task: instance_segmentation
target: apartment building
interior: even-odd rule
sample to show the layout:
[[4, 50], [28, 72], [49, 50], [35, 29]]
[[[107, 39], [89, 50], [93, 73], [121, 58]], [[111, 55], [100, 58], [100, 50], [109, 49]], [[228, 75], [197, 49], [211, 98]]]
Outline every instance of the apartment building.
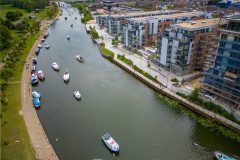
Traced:
[[164, 29], [170, 26], [170, 24], [179, 23], [184, 22], [182, 21], [187, 21], [206, 18], [211, 18], [211, 14], [199, 11], [194, 11], [196, 12], [187, 12], [175, 14], [164, 15], [148, 17], [134, 18], [128, 19], [128, 22], [123, 29], [123, 42], [125, 47], [129, 49], [136, 48], [146, 47], [151, 46], [155, 46], [156, 48], [157, 42], [158, 34], [163, 32]]
[[219, 24], [219, 19], [215, 18], [213, 19], [207, 19], [199, 20], [188, 22], [183, 22], [178, 24], [174, 24], [170, 25], [170, 28], [166, 29], [162, 35], [159, 35], [158, 44], [158, 53], [157, 57], [160, 65], [165, 68], [170, 69], [170, 71], [180, 76], [188, 74], [196, 70], [202, 70], [203, 68], [207, 52], [207, 47], [206, 47], [209, 42], [209, 36], [212, 35], [213, 31]]
[[206, 71], [205, 74], [203, 84], [203, 90], [208, 94], [216, 96], [225, 103], [232, 108], [240, 110], [240, 14], [224, 19], [227, 20], [227, 24], [223, 26], [220, 30], [219, 44], [215, 61], [214, 66]]
[[107, 28], [107, 32], [114, 35], [118, 35], [122, 33], [123, 29], [123, 25], [124, 27], [127, 22], [128, 22], [127, 19], [131, 18], [146, 17], [162, 15], [165, 15], [172, 14], [180, 12], [176, 10], [164, 10], [160, 11], [159, 9], [159, 11], [141, 12], [129, 12], [125, 13], [104, 15], [100, 15], [96, 17], [96, 23], [102, 28]]

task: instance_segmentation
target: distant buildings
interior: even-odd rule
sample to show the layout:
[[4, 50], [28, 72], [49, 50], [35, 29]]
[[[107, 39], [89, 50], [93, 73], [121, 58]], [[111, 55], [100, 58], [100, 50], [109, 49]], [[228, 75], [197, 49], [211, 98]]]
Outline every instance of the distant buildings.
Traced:
[[206, 71], [203, 84], [203, 90], [208, 94], [213, 95], [219, 97], [220, 100], [224, 100], [229, 106], [236, 109], [240, 109], [240, 14], [227, 18], [227, 23], [224, 27], [220, 29], [220, 36], [218, 48], [214, 66]]
[[131, 18], [127, 20], [129, 22], [124, 26], [123, 31], [123, 43], [126, 48], [131, 49], [135, 48], [138, 49], [142, 47], [155, 46], [156, 48], [157, 42], [158, 34], [164, 32], [162, 31], [166, 28], [171, 24], [184, 22], [182, 21], [188, 21], [196, 19], [202, 19], [207, 17], [207, 14], [203, 12], [196, 11], [194, 12], [187, 12], [174, 14], [155, 16], [147, 17]]
[[209, 37], [212, 36], [215, 27], [219, 26], [219, 19], [215, 18], [216, 19], [207, 19], [199, 20], [188, 22], [184, 22], [170, 25], [170, 28], [166, 29], [163, 34], [159, 36], [158, 45], [158, 60], [160, 65], [165, 68], [169, 70], [177, 75], [182, 76], [190, 73], [196, 70], [202, 70], [204, 67], [204, 63], [207, 58], [206, 53], [207, 55], [207, 45], [209, 42]]

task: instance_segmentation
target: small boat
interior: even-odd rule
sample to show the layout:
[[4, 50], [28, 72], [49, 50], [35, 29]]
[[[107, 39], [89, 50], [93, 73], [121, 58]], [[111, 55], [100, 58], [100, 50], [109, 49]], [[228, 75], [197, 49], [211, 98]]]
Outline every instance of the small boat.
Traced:
[[36, 71], [36, 65], [32, 65], [31, 74], [35, 73]]
[[84, 62], [84, 58], [80, 55], [76, 55], [76, 59], [81, 62]]
[[240, 159], [236, 158], [228, 156], [221, 152], [217, 151], [215, 151], [214, 154], [214, 159], [219, 160], [238, 160]]
[[39, 48], [42, 48], [42, 45], [40, 44], [39, 43], [37, 47]]
[[58, 71], [59, 69], [59, 65], [55, 62], [53, 62], [52, 65], [53, 69]]
[[39, 80], [44, 80], [45, 78], [45, 76], [42, 70], [40, 70], [37, 72], [37, 76]]
[[73, 94], [76, 99], [79, 100], [81, 99], [81, 95], [79, 91], [74, 91]]
[[37, 84], [38, 82], [38, 78], [36, 74], [37, 73], [33, 73], [31, 77], [31, 84]]
[[33, 58], [32, 63], [36, 65], [37, 63], [37, 58], [35, 58], [37, 57]]
[[39, 55], [40, 52], [40, 48], [36, 48], [35, 53], [37, 55]]
[[32, 91], [32, 94], [33, 98], [40, 98], [41, 96], [41, 94], [36, 91]]
[[66, 71], [64, 73], [63, 78], [64, 82], [68, 82], [70, 78], [70, 75], [68, 69], [66, 69]]
[[45, 39], [49, 36], [49, 32], [47, 30], [44, 34], [44, 39]]
[[120, 148], [117, 142], [113, 139], [109, 133], [105, 133], [101, 138], [102, 140], [108, 148], [109, 150], [115, 154], [119, 154]]
[[41, 103], [39, 98], [33, 98], [33, 103], [35, 108], [37, 108], [41, 106]]
[[75, 17], [75, 21], [77, 18], [78, 17]]
[[46, 49], [49, 49], [50, 47], [49, 43], [48, 45], [47, 43], [45, 46]]
[[67, 39], [70, 40], [70, 36], [68, 35], [67, 34]]
[[71, 24], [71, 27], [73, 27], [73, 24]]
[[67, 20], [67, 17], [65, 17], [65, 20]]
[[45, 38], [43, 38], [42, 37], [41, 42], [44, 42], [45, 40]]

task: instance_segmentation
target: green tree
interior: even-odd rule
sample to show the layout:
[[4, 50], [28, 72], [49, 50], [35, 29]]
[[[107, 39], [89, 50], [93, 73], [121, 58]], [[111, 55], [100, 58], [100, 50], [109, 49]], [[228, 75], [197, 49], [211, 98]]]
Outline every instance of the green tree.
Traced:
[[0, 85], [0, 87], [3, 97], [7, 97], [6, 96], [5, 92], [6, 93], [7, 86], [8, 88], [8, 83], [6, 82], [1, 82]]
[[17, 20], [23, 15], [20, 11], [16, 10], [15, 12], [11, 11], [9, 11], [7, 12], [5, 17], [9, 20], [12, 21], [16, 21]]
[[10, 47], [11, 42], [12, 38], [12, 36], [10, 32], [7, 27], [6, 27], [2, 25], [0, 25], [0, 49], [2, 49]]

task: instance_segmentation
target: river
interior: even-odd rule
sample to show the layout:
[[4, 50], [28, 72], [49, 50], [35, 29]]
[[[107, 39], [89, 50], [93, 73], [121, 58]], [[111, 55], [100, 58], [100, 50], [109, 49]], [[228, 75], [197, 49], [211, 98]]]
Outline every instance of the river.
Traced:
[[[198, 125], [187, 116], [162, 103], [158, 99], [155, 92], [141, 82], [130, 75], [101, 56], [97, 46], [93, 42], [85, 30], [85, 26], [80, 21], [80, 16], [78, 12], [72, 9], [69, 9], [71, 16], [65, 9], [55, 25], [49, 28], [50, 35], [43, 44], [50, 43], [50, 50], [42, 49], [38, 57], [38, 63], [37, 68], [44, 71], [46, 78], [45, 82], [40, 82], [34, 89], [40, 92], [42, 96], [42, 107], [37, 113], [45, 131], [56, 153], [61, 160], [86, 160], [90, 159], [149, 160], [207, 160], [211, 159], [214, 151], [219, 150], [231, 154], [240, 154], [240, 145], [230, 141], [224, 137], [208, 130]], [[110, 133], [120, 146], [120, 155], [115, 157], [110, 153], [101, 141], [101, 136], [106, 132]], [[62, 75], [67, 67], [70, 74], [70, 82], [67, 84], [63, 83]], [[73, 90], [79, 90], [82, 96], [82, 101], [77, 101], [73, 96]], [[79, 63], [75, 58], [75, 54], [80, 54], [87, 60], [83, 63]], [[60, 66], [60, 71], [56, 72], [52, 69], [51, 64], [56, 61]], [[66, 40], [69, 33], [71, 40]], [[69, 17], [65, 21], [64, 17]], [[69, 26], [73, 24], [72, 28]]]

